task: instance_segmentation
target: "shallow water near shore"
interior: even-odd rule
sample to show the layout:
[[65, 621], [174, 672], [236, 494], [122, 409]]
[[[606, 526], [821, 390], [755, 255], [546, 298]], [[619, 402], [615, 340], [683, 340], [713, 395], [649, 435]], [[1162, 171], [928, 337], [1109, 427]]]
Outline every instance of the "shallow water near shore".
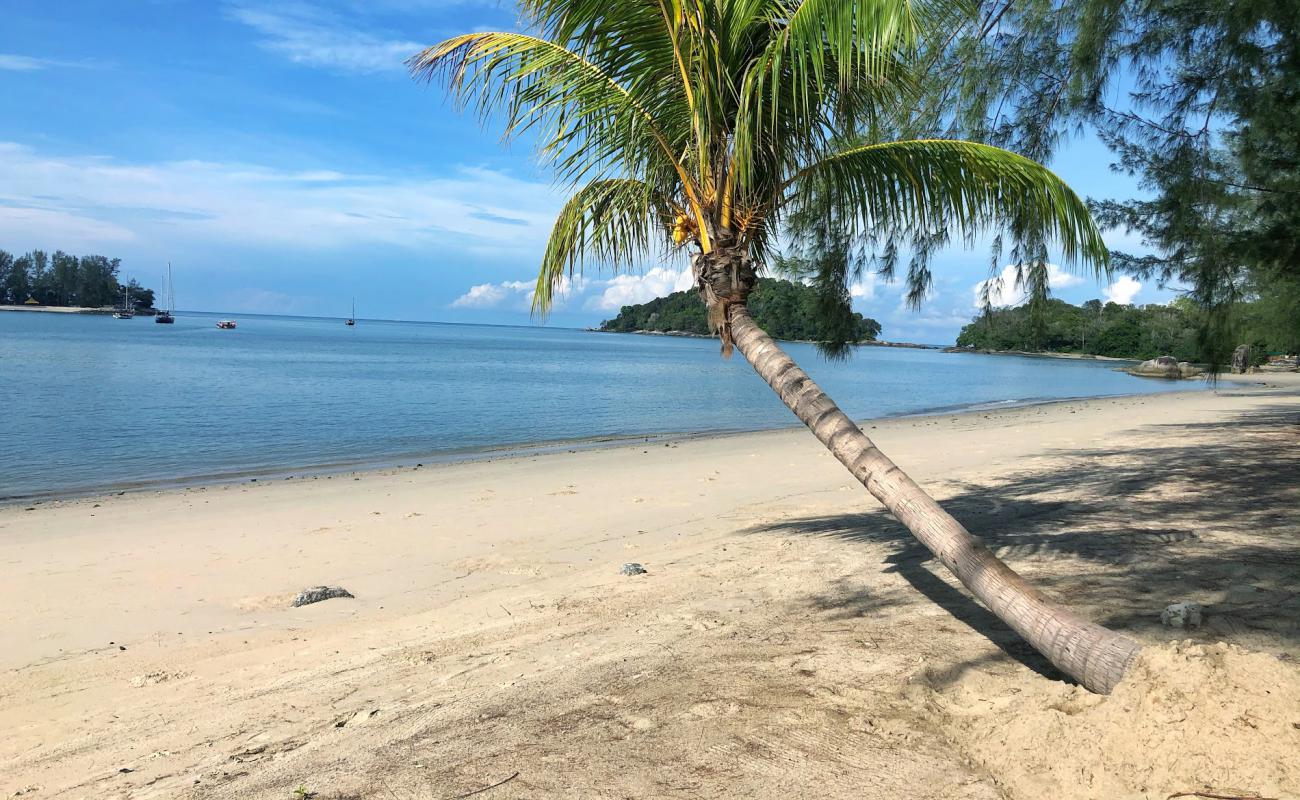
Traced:
[[[214, 327], [221, 315], [181, 312], [174, 325], [157, 325], [148, 316], [126, 321], [106, 317], [52, 314], [0, 314], [0, 438], [7, 456], [0, 460], [0, 499], [50, 496], [229, 477], [467, 457], [487, 451], [631, 437], [766, 429], [794, 424], [792, 416], [742, 359], [720, 359], [716, 340], [607, 334], [568, 329], [361, 320], [351, 329], [337, 319], [238, 315], [239, 329], [225, 332]], [[860, 419], [1071, 398], [1196, 389], [1203, 383], [1149, 381], [1115, 372], [1113, 363], [959, 354], [913, 349], [858, 348], [848, 362], [826, 362], [810, 345], [790, 343], [787, 349], [851, 416]]]

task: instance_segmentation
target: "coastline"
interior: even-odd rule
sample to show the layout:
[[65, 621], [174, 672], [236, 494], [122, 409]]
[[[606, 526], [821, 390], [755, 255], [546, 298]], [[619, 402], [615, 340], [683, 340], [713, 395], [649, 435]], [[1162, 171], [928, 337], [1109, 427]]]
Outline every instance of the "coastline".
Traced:
[[[313, 464], [303, 464], [103, 484], [0, 496], [0, 511], [9, 506], [36, 506], [63, 501], [141, 493], [171, 491], [274, 481], [313, 480], [327, 477], [364, 475], [369, 473], [411, 471], [437, 466], [531, 458], [553, 454], [645, 445], [668, 446], [687, 441], [741, 436], [778, 431], [804, 431], [805, 427], [795, 420], [785, 425], [769, 427], [600, 435], [582, 438], [499, 444], [473, 449], [429, 451], [363, 459]], [[863, 427], [877, 422], [948, 415], [976, 414], [993, 410], [1027, 408], [1098, 399], [1137, 397], [1157, 394], [1139, 391], [1133, 393], [1087, 397], [1034, 398], [931, 407], [903, 413], [856, 419]], [[1184, 391], [1204, 391], [1191, 387]], [[1231, 376], [1240, 379], [1254, 376]]]
[[105, 311], [101, 309], [81, 307], [69, 307], [34, 305], [0, 305], [0, 311], [17, 312], [58, 313], [72, 314], [89, 313], [111, 313], [111, 311]]
[[[119, 310], [113, 307], [46, 306], [42, 305], [0, 305], [0, 312], [6, 312], [56, 313], [63, 314], [101, 315], [110, 315]], [[142, 308], [132, 310], [136, 316], [157, 316], [158, 310], [153, 308]]]
[[[560, 796], [579, 785], [622, 797], [689, 785], [689, 796], [779, 798], [814, 784], [827, 796], [911, 796], [1022, 800], [1077, 791], [1071, 784], [1018, 783], [988, 752], [1004, 708], [1078, 707], [1077, 691], [1052, 679], [888, 518], [804, 429], [790, 429], [323, 478], [147, 492], [0, 509], [0, 560], [10, 565], [0, 591], [0, 615], [11, 645], [0, 657], [0, 796], [32, 789], [32, 797], [284, 798], [300, 785], [323, 796], [446, 796], [473, 791], [517, 772], [520, 796]], [[1300, 521], [1291, 437], [1300, 411], [1300, 375], [1245, 375], [1216, 391], [1138, 395], [875, 421], [869, 431], [882, 448], [1035, 585], [1149, 646], [1187, 638], [1298, 658], [1292, 629], [1300, 604], [1290, 584]], [[1174, 632], [1158, 623], [1163, 605], [1187, 598], [1208, 606], [1206, 628]], [[342, 585], [357, 597], [290, 609], [292, 593], [315, 584]], [[1051, 754], [1054, 728], [1008, 744], [1015, 757]], [[1109, 775], [1113, 763], [1099, 761], [1068, 781]], [[617, 572], [629, 560], [644, 564], [649, 573], [629, 579]], [[1193, 783], [1130, 791], [1159, 798]], [[1250, 785], [1262, 795], [1288, 796], [1270, 785]]]
[[1015, 356], [1035, 358], [1047, 358], [1073, 360], [1091, 360], [1120, 363], [1141, 363], [1142, 359], [1110, 357], [1092, 354], [1064, 353], [1040, 351], [1002, 350], [992, 350], [958, 346], [939, 348], [946, 353]]
[[[613, 334], [624, 334], [650, 336], [661, 336], [687, 338], [712, 339], [717, 337], [707, 334], [702, 334], [689, 331], [679, 331], [675, 330], [667, 331], [645, 330], [622, 331], [610, 330], [599, 328], [585, 328], [586, 332]], [[850, 346], [868, 346], [892, 348], [905, 348], [929, 350], [945, 350], [944, 346], [904, 342], [893, 342], [878, 340], [866, 340], [858, 342], [850, 343]], [[813, 340], [775, 339], [779, 342], [791, 342], [805, 344], [818, 344]]]

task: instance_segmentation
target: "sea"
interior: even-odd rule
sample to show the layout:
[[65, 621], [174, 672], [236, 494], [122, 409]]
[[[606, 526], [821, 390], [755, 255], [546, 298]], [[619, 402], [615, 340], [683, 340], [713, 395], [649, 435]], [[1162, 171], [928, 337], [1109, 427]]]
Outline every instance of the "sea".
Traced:
[[[544, 326], [494, 326], [362, 319], [352, 328], [339, 319], [241, 314], [236, 330], [217, 329], [218, 314], [179, 311], [174, 325], [155, 324], [151, 317], [121, 320], [95, 315], [0, 312], [0, 500], [13, 501], [112, 491], [457, 460], [686, 435], [779, 428], [798, 423], [740, 356], [722, 359], [716, 340], [597, 332]], [[788, 351], [853, 418], [864, 419], [1092, 397], [1192, 389], [1202, 383], [1141, 380], [1116, 371], [1113, 363], [941, 352], [936, 350], [859, 347], [848, 361], [825, 361], [810, 344], [788, 343]]]

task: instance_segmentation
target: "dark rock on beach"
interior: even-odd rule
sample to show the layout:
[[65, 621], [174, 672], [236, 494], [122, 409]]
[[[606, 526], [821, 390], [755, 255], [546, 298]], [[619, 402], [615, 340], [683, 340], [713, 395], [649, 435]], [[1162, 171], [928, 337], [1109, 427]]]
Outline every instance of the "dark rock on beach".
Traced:
[[292, 602], [292, 607], [299, 607], [335, 598], [355, 598], [352, 594], [342, 587], [318, 586], [302, 590]]

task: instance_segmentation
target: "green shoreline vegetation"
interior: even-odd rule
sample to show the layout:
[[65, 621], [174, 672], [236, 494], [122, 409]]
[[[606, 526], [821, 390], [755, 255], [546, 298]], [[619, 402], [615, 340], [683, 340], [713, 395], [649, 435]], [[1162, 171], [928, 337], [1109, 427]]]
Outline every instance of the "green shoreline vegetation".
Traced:
[[[1125, 305], [1093, 299], [1078, 307], [1055, 298], [1015, 307], [996, 309], [981, 315], [961, 330], [956, 347], [985, 351], [1008, 351], [1048, 354], [1073, 354], [1139, 360], [1171, 356], [1180, 361], [1197, 361], [1202, 353], [1202, 311], [1195, 301], [1181, 296], [1167, 304]], [[1251, 344], [1254, 360], [1261, 364], [1269, 354], [1294, 353], [1300, 343], [1295, 329], [1279, 323], [1279, 314], [1267, 297], [1237, 304], [1233, 309], [1232, 326], [1241, 342]]]
[[[834, 336], [823, 324], [824, 315], [817, 314], [818, 293], [814, 288], [787, 280], [760, 278], [748, 300], [748, 306], [757, 323], [777, 339], [797, 341], [824, 341]], [[645, 332], [687, 334], [706, 336], [711, 335], [705, 306], [700, 301], [698, 293], [694, 289], [676, 292], [641, 304], [624, 306], [616, 317], [602, 322], [597, 330], [622, 333]], [[876, 340], [881, 330], [880, 323], [853, 311], [851, 343], [859, 343]]]
[[121, 260], [100, 255], [75, 256], [58, 249], [52, 255], [40, 250], [33, 250], [19, 257], [0, 249], [0, 305], [34, 305], [52, 307], [102, 308], [122, 305], [124, 287], [135, 309], [153, 309], [155, 291], [143, 287], [134, 278], [123, 284], [120, 277]]

